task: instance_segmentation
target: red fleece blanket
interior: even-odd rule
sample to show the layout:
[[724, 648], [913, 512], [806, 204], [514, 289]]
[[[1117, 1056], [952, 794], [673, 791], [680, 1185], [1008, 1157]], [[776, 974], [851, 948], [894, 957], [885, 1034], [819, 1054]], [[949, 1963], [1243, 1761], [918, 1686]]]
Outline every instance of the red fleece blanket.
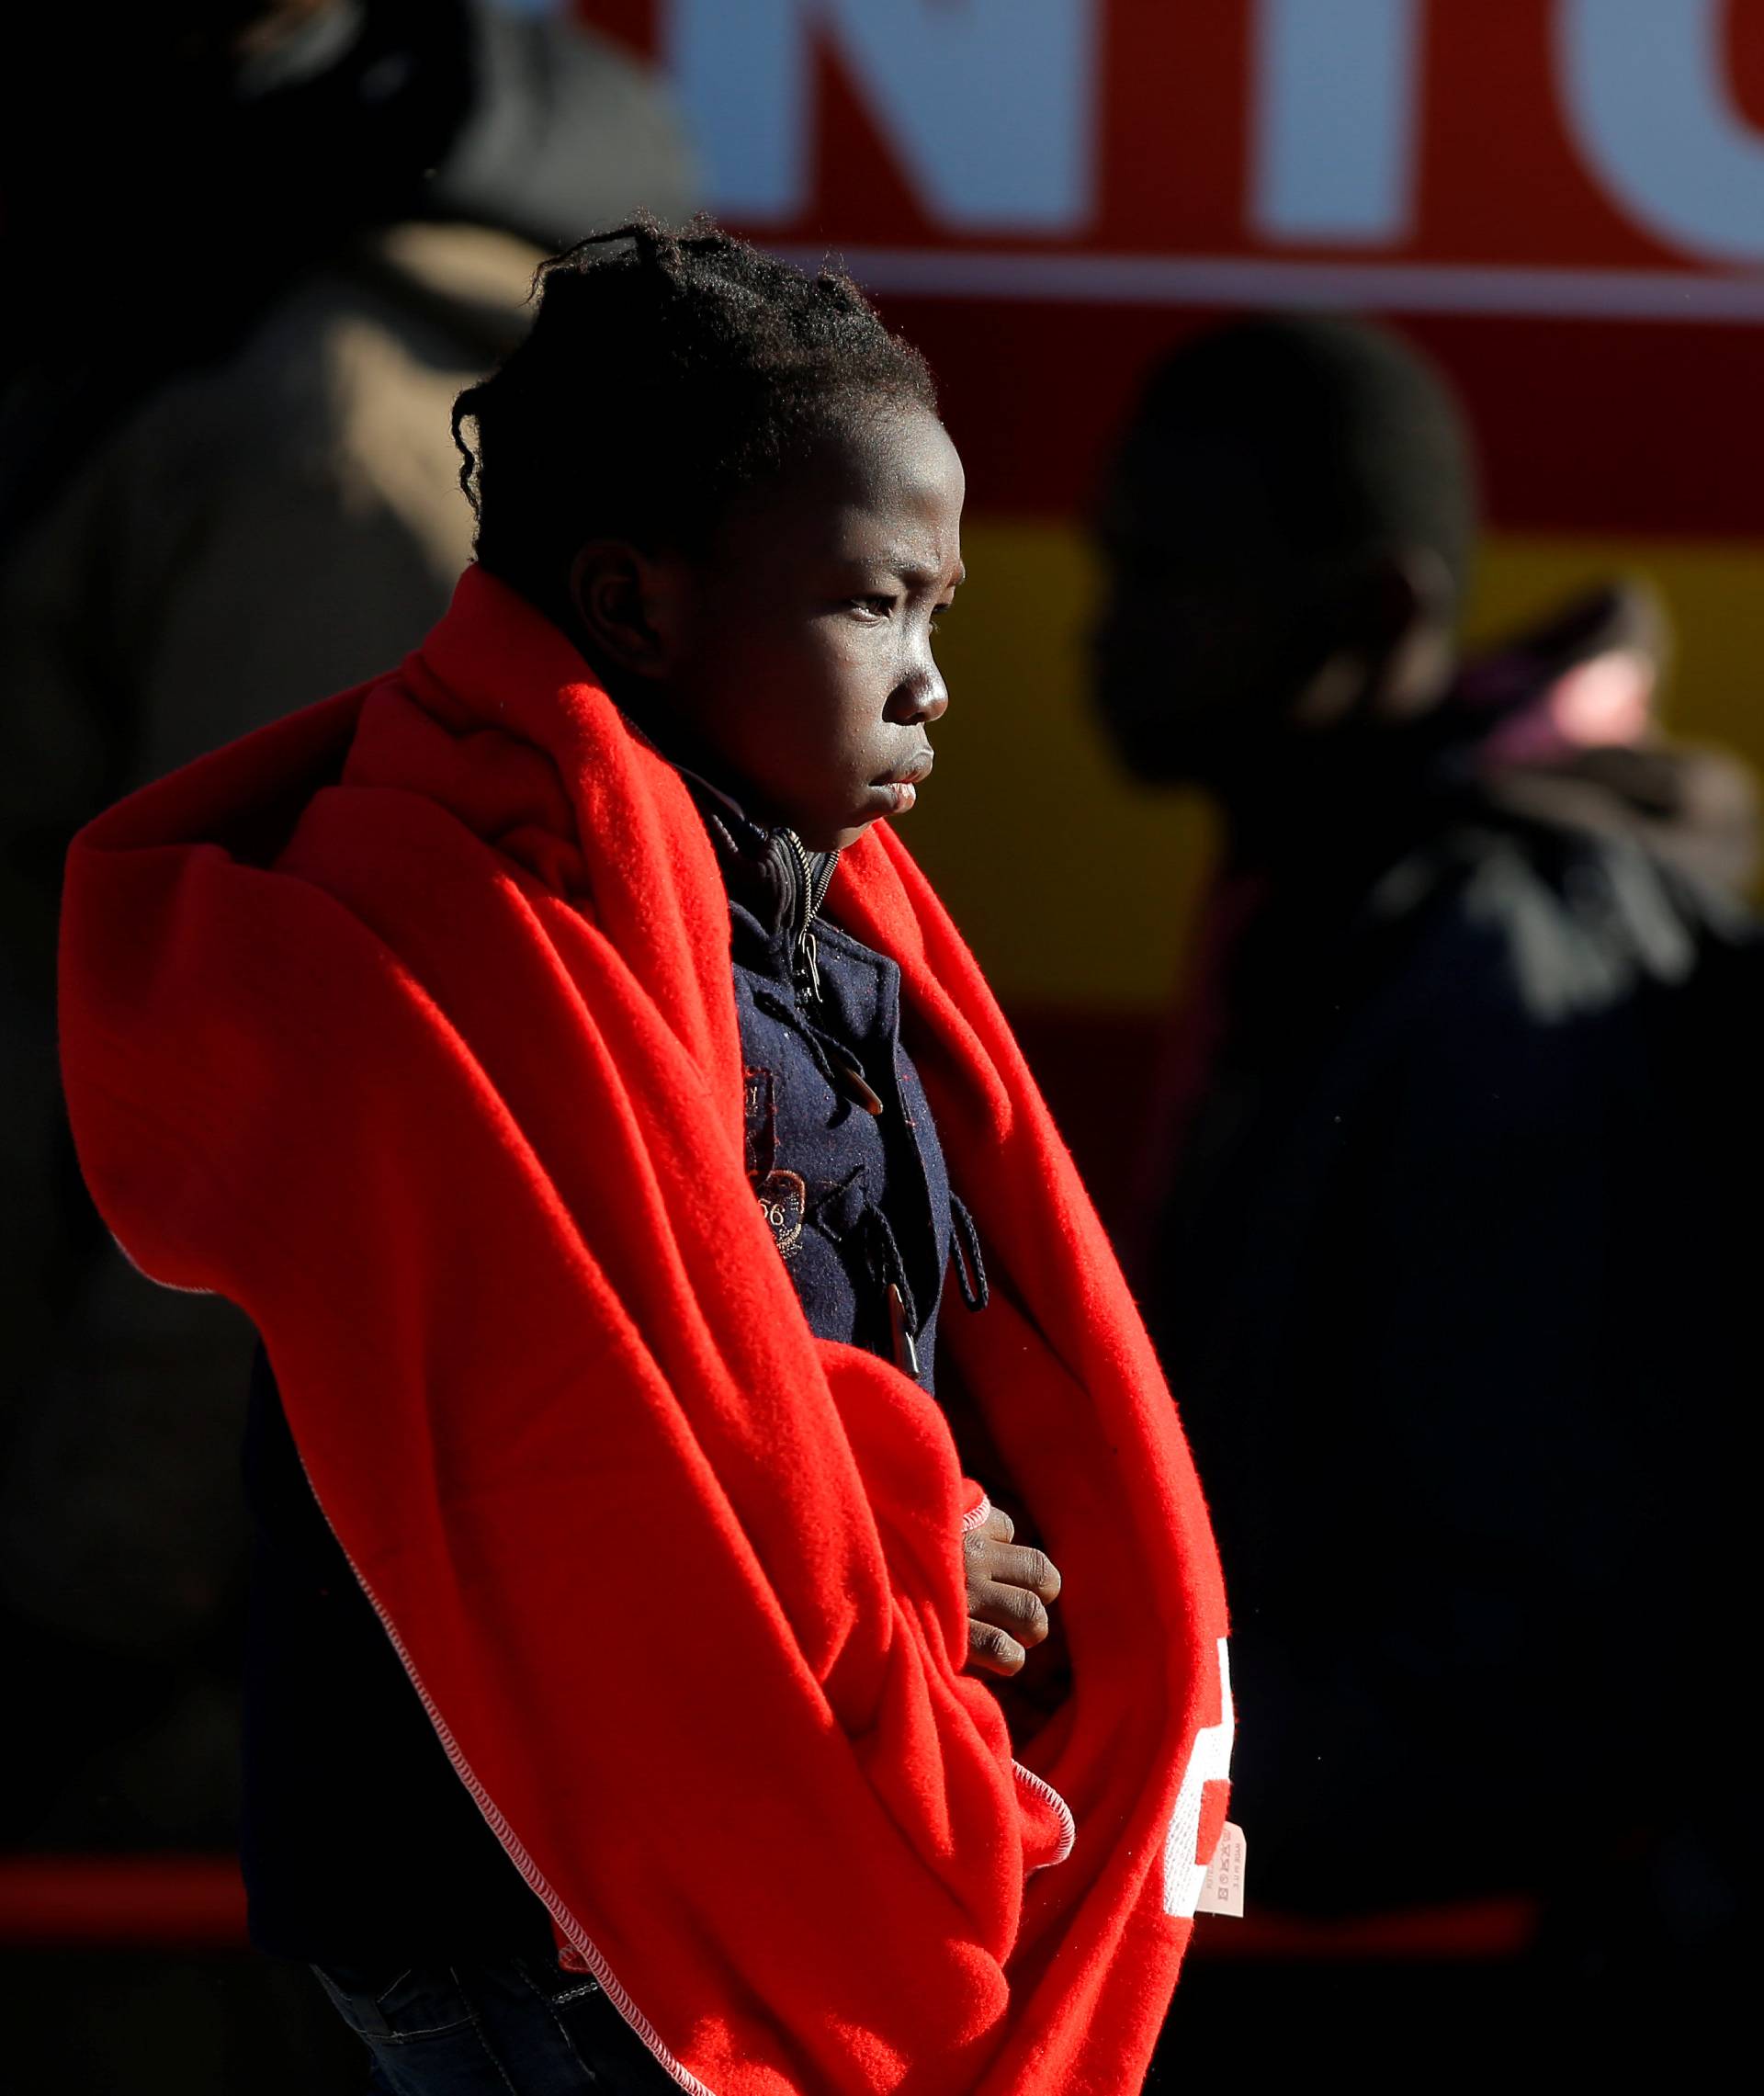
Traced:
[[1117, 2096], [1138, 2086], [1177, 1973], [1221, 1813], [1230, 1720], [1222, 1588], [1204, 1510], [1171, 1404], [1104, 1237], [999, 1010], [944, 913], [891, 831], [877, 827], [843, 858], [828, 913], [900, 964], [908, 1031], [957, 1184], [976, 1214], [995, 1283], [991, 1308], [947, 1324], [939, 1367], [965, 1387], [1063, 1577], [1070, 1694], [1015, 1754], [995, 1694], [967, 1675], [958, 1537], [973, 1499], [939, 1405], [876, 1357], [812, 1339], [747, 1180], [726, 893], [683, 782], [628, 727], [556, 629], [475, 569], [440, 626], [398, 673], [275, 725], [136, 795], [87, 828], [70, 855], [62, 961], [64, 1078], [85, 1173], [119, 1242], [158, 1281], [233, 1298], [262, 1331], [311, 1482], [464, 1780], [557, 1927], [683, 2087], [743, 2096], [831, 2090]]

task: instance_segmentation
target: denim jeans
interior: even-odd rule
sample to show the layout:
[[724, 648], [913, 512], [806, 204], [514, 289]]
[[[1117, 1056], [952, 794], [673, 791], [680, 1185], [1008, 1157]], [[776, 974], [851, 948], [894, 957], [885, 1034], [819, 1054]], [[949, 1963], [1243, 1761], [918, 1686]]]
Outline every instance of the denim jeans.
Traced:
[[363, 2040], [374, 2060], [371, 2087], [382, 2096], [574, 2096], [582, 2091], [605, 2091], [606, 2096], [677, 2096], [677, 2086], [637, 2037], [594, 1980], [535, 1959], [511, 1957], [496, 1963], [368, 1971], [337, 1966], [312, 1968], [338, 2010]]

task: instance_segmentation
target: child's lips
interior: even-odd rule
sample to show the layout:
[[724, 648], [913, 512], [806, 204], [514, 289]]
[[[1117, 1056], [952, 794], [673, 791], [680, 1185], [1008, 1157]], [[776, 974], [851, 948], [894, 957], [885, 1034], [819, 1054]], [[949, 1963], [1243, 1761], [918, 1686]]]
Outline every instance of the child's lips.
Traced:
[[919, 787], [933, 770], [935, 754], [927, 743], [913, 753], [876, 783], [874, 790], [886, 797], [887, 811], [898, 814], [911, 809], [915, 804]]
[[915, 751], [879, 783], [890, 798], [890, 811], [897, 814], [909, 810], [915, 805], [919, 785], [930, 775], [934, 763], [934, 753], [928, 744]]

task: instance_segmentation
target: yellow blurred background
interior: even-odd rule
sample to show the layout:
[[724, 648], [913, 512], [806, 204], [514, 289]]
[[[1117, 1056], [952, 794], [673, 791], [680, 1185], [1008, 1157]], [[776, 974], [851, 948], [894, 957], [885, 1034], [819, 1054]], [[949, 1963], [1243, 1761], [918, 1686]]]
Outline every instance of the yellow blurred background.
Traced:
[[[963, 534], [968, 580], [938, 640], [953, 705], [938, 737], [938, 770], [902, 833], [934, 879], [1006, 1005], [1086, 1009], [1096, 1014], [1144, 1014], [1167, 1000], [1214, 847], [1214, 823], [1198, 796], [1136, 789], [1117, 774], [1087, 709], [1084, 638], [1095, 585], [1091, 555], [1080, 530], [1065, 523], [973, 517]], [[1467, 644], [1494, 640], [1588, 584], [1619, 572], [1644, 574], [1662, 595], [1674, 628], [1663, 715], [1676, 736], [1724, 745], [1764, 768], [1764, 711], [1756, 688], [1764, 654], [1764, 543], [1493, 533], [1483, 542], [1465, 629]]]

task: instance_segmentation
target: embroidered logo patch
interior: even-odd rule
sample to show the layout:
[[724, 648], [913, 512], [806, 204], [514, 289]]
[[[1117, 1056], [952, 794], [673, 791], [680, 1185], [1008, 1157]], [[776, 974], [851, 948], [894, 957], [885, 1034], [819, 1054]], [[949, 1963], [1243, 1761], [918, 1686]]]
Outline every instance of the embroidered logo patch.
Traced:
[[806, 1207], [806, 1185], [800, 1174], [780, 1169], [771, 1171], [754, 1184], [761, 1211], [772, 1231], [781, 1255], [787, 1260], [794, 1253], [802, 1235]]

